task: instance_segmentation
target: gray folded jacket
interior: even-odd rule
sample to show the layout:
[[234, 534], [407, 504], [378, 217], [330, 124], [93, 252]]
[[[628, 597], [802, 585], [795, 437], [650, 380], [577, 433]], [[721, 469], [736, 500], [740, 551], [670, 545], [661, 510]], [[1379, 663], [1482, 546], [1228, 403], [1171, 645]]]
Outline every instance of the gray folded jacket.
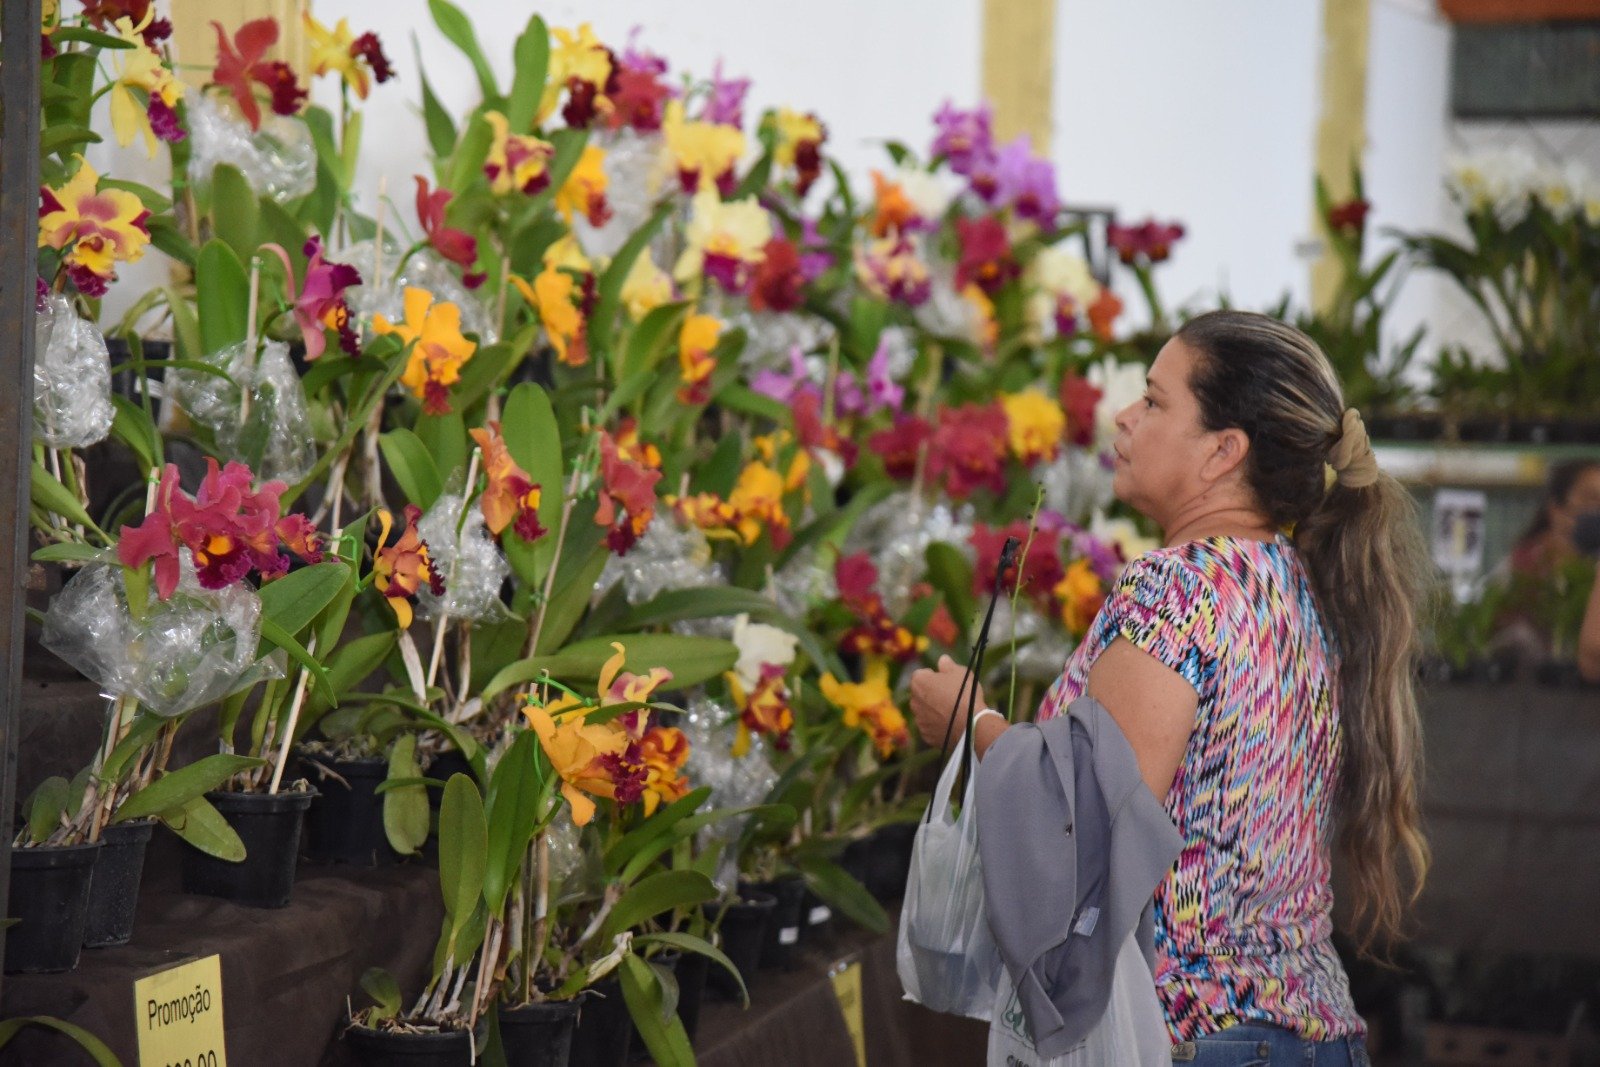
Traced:
[[1064, 1055], [1082, 1042], [1106, 1010], [1118, 950], [1130, 932], [1135, 932], [1147, 963], [1153, 963], [1152, 894], [1180, 856], [1183, 838], [1144, 783], [1128, 740], [1102, 704], [1087, 695], [1074, 701], [1063, 714], [1041, 725], [1020, 724], [1009, 729], [988, 749], [977, 771], [978, 838], [988, 919], [1002, 960], [1013, 981], [1036, 1048], [1042, 1058]]

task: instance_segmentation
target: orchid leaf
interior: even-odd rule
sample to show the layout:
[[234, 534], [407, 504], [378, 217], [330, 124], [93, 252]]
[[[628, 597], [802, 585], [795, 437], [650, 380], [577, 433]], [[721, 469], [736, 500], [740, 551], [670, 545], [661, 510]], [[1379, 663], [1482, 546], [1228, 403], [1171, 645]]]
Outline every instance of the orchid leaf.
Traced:
[[459, 773], [451, 776], [444, 789], [439, 816], [439, 864], [441, 891], [452, 943], [460, 944], [469, 922], [481, 899], [487, 864], [487, 829], [482, 798], [476, 785], [469, 776]]
[[553, 772], [543, 760], [538, 735], [523, 729], [497, 762], [492, 773], [485, 805], [488, 828], [488, 856], [483, 891], [490, 914], [497, 916], [503, 911], [508, 891], [515, 881], [555, 780]]
[[474, 69], [484, 101], [495, 100], [499, 95], [497, 85], [492, 71], [478, 41], [470, 19], [457, 7], [448, 0], [429, 0], [429, 9], [438, 28], [467, 57]]
[[229, 244], [213, 237], [201, 247], [196, 268], [196, 283], [199, 331], [202, 351], [190, 354], [198, 358], [216, 353], [230, 345], [245, 341], [247, 334], [248, 299], [249, 279], [242, 261]]
[[620, 978], [624, 999], [630, 1015], [654, 1062], [662, 1067], [695, 1067], [694, 1053], [682, 1024], [675, 1011], [668, 1010], [660, 976], [650, 964], [630, 953], [622, 959]]
[[120, 822], [156, 815], [184, 808], [195, 799], [216, 788], [241, 771], [265, 765], [266, 760], [234, 754], [214, 754], [166, 774], [132, 795], [117, 808], [112, 821]]
[[246, 854], [245, 846], [233, 828], [208, 800], [201, 796], [192, 799], [184, 806], [159, 813], [157, 818], [185, 841], [209, 855], [228, 862], [242, 862]]
[[217, 237], [229, 247], [242, 263], [248, 263], [259, 246], [259, 208], [255, 190], [237, 168], [228, 163], [217, 163], [212, 176], [211, 209], [213, 229]]
[[102, 1040], [82, 1027], [58, 1018], [43, 1015], [10, 1018], [0, 1021], [0, 1048], [4, 1047], [26, 1026], [37, 1026], [53, 1029], [75, 1041], [93, 1060], [98, 1067], [122, 1067], [121, 1061]]
[[379, 435], [379, 444], [384, 460], [407, 500], [426, 511], [432, 507], [442, 493], [442, 479], [434, 459], [418, 436], [409, 429], [397, 428]]
[[401, 855], [411, 855], [420, 851], [430, 832], [430, 814], [426, 790], [421, 783], [412, 781], [421, 777], [421, 770], [416, 755], [417, 734], [408, 731], [397, 738], [390, 752], [387, 783], [399, 780], [407, 783], [394, 785], [383, 793], [383, 822], [388, 843]]
[[549, 59], [549, 30], [542, 19], [536, 13], [530, 19], [524, 31], [518, 36], [513, 49], [513, 77], [511, 91], [507, 101], [507, 119], [511, 130], [521, 131], [533, 128], [546, 85]]
[[269, 619], [287, 633], [298, 634], [307, 629], [315, 618], [336, 598], [350, 577], [350, 567], [342, 561], [328, 561], [299, 569], [263, 585], [259, 593], [263, 618]]
[[700, 873], [686, 870], [668, 870], [649, 875], [624, 891], [601, 926], [598, 942], [609, 945], [616, 935], [636, 928], [650, 919], [665, 912], [715, 899], [717, 891], [713, 883]]

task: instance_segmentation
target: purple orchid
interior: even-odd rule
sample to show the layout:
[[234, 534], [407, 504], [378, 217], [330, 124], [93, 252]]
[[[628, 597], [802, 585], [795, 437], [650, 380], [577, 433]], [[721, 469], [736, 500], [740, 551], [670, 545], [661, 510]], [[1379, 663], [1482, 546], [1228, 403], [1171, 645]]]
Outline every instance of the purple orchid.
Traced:
[[958, 109], [947, 100], [934, 117], [937, 132], [929, 155], [946, 157], [953, 171], [964, 176], [970, 175], [976, 163], [993, 156], [992, 110], [986, 103], [966, 112]]
[[828, 250], [826, 240], [821, 236], [816, 219], [804, 218], [802, 222], [802, 232], [799, 262], [801, 275], [807, 283], [813, 281], [835, 265], [835, 258], [832, 252]]
[[755, 392], [772, 398], [786, 405], [792, 404], [795, 396], [802, 388], [811, 385], [800, 346], [793, 346], [789, 353], [789, 369], [787, 373], [771, 368], [762, 370], [750, 383], [750, 388]]
[[892, 412], [898, 414], [904, 406], [905, 388], [894, 381], [890, 375], [889, 360], [889, 347], [886, 339], [881, 340], [869, 362], [867, 370], [868, 391], [871, 401], [871, 409], [875, 411], [887, 408]]
[[706, 104], [702, 119], [709, 122], [743, 128], [743, 108], [745, 97], [751, 85], [750, 78], [740, 78], [724, 79], [722, 75], [722, 63], [720, 58], [714, 66], [711, 85], [711, 92]]
[[1003, 147], [997, 156], [995, 171], [998, 187], [998, 199], [1012, 207], [1018, 217], [1029, 219], [1044, 225], [1052, 223], [1060, 208], [1053, 165], [1045, 158], [1035, 155], [1026, 136], [1022, 135]]

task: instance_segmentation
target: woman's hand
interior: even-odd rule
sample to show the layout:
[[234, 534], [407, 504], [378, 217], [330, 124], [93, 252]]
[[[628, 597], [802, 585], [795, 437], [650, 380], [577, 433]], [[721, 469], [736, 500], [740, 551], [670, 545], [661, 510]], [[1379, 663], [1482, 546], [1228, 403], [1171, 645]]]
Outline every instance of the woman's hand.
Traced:
[[[912, 673], [910, 687], [911, 709], [920, 735], [925, 743], [935, 748], [948, 743], [952, 745], [962, 736], [965, 726], [966, 698], [962, 698], [961, 714], [952, 727], [951, 720], [966, 671], [965, 667], [945, 655], [940, 658], [937, 669], [922, 668]], [[981, 709], [987, 706], [981, 686], [977, 687], [976, 707]]]

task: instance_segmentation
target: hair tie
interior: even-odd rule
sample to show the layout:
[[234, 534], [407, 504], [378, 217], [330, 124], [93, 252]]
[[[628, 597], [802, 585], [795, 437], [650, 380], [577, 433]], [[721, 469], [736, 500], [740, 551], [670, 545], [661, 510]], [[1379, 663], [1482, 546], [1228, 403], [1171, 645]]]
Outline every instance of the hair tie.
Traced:
[[1331, 450], [1325, 469], [1326, 483], [1329, 489], [1335, 481], [1348, 488], [1357, 489], [1375, 484], [1381, 474], [1362, 419], [1357, 409], [1349, 408], [1344, 412], [1340, 437]]

